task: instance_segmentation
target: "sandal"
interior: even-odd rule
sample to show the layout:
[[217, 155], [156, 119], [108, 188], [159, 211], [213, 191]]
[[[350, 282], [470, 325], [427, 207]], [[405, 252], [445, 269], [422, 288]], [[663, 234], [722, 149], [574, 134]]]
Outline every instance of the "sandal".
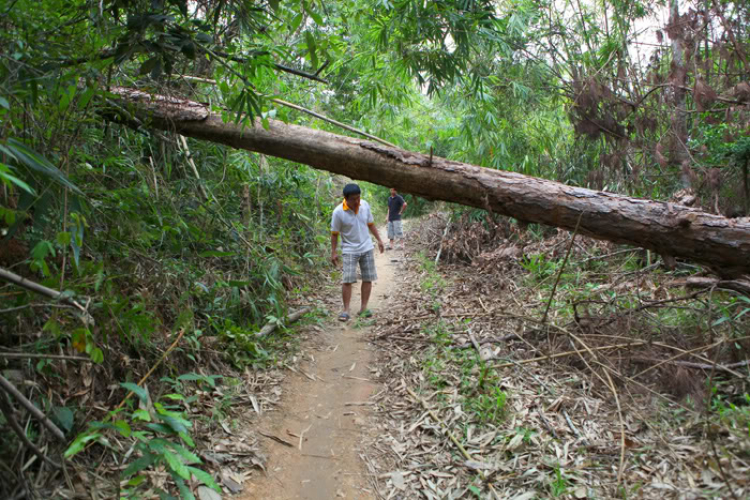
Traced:
[[373, 314], [371, 310], [367, 309], [363, 311], [362, 311], [359, 313], [358, 314], [359, 317], [368, 318], [373, 316]]
[[345, 322], [349, 320], [350, 318], [349, 314], [345, 312], [343, 312], [338, 316], [339, 321]]

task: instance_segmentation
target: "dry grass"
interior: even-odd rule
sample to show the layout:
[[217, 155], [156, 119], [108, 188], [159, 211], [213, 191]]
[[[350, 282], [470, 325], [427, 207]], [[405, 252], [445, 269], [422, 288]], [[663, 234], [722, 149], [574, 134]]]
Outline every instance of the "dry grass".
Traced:
[[[386, 388], [379, 396], [380, 437], [373, 442], [371, 458], [382, 498], [585, 498], [743, 498], [750, 495], [750, 401], [746, 401], [748, 375], [746, 342], [747, 318], [733, 319], [739, 310], [732, 296], [710, 290], [688, 291], [678, 285], [679, 275], [657, 272], [646, 262], [633, 262], [642, 255], [586, 238], [578, 239], [553, 301], [548, 325], [539, 324], [571, 235], [563, 232], [539, 238], [518, 231], [518, 227], [487, 229], [487, 222], [460, 221], [442, 238], [446, 217], [432, 216], [410, 235], [411, 258], [404, 263], [390, 315], [372, 335], [382, 354], [381, 378]], [[431, 264], [442, 240], [444, 261], [436, 271]], [[473, 458], [469, 461], [445, 433], [450, 431]], [[710, 377], [715, 397], [707, 399]], [[416, 392], [430, 411], [409, 393]], [[417, 249], [427, 250], [417, 258]]]

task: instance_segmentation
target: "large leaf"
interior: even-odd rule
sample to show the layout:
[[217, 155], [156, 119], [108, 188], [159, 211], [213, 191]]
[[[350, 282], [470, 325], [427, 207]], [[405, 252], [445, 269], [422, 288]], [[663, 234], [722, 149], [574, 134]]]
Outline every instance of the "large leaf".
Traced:
[[146, 404], [148, 403], [148, 392], [142, 387], [130, 382], [124, 382], [119, 384], [124, 388], [136, 394], [143, 403]]
[[25, 191], [32, 195], [36, 194], [33, 188], [32, 188], [26, 183], [22, 180], [11, 174], [12, 167], [11, 166], [0, 163], [0, 179], [14, 184]]
[[50, 416], [53, 421], [60, 427], [64, 429], [66, 433], [71, 431], [73, 427], [74, 423], [74, 415], [72, 410], [66, 407], [54, 407], [52, 411]]
[[130, 463], [127, 468], [123, 472], [123, 476], [128, 477], [150, 466], [154, 461], [155, 457], [152, 453], [147, 453], [142, 457]]
[[101, 433], [96, 432], [92, 433], [88, 431], [79, 435], [64, 453], [64, 458], [69, 458], [73, 456], [79, 452], [85, 447], [86, 443], [92, 440], [97, 439], [101, 436]]
[[183, 433], [188, 433], [187, 425], [191, 423], [190, 422], [175, 416], [160, 414], [158, 414], [157, 417], [170, 427], [174, 432], [178, 434]]
[[168, 440], [167, 445], [180, 455], [184, 459], [186, 464], [196, 464], [201, 463], [200, 458], [196, 455], [180, 444], [169, 441]]
[[212, 475], [200, 469], [193, 467], [188, 467], [188, 469], [200, 482], [219, 493], [223, 492], [222, 491], [213, 478]]
[[79, 194], [83, 194], [61, 171], [45, 158], [38, 153], [19, 141], [11, 138], [7, 142], [5, 146], [19, 162], [23, 164], [29, 168], [49, 177], [60, 184]]
[[190, 478], [190, 472], [187, 467], [178, 456], [174, 454], [170, 451], [165, 449], [163, 453], [163, 456], [169, 467], [173, 471], [181, 477], [186, 480]]
[[317, 62], [318, 62], [316, 50], [316, 42], [314, 37], [311, 32], [305, 31], [305, 39], [307, 46], [310, 58], [311, 64], [313, 68], [317, 68]]

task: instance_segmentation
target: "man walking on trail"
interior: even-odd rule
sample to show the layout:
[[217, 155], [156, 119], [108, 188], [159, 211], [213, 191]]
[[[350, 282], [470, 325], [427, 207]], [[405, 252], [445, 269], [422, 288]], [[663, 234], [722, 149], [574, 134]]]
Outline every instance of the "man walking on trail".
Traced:
[[362, 277], [361, 296], [361, 307], [358, 314], [363, 317], [371, 317], [372, 313], [367, 307], [372, 288], [372, 282], [377, 279], [374, 257], [374, 246], [370, 237], [370, 232], [374, 236], [378, 243], [379, 252], [384, 253], [384, 245], [376, 228], [369, 204], [361, 199], [361, 190], [357, 184], [347, 184], [343, 190], [344, 200], [342, 204], [336, 207], [332, 215], [331, 230], [331, 260], [335, 267], [338, 262], [337, 248], [339, 235], [341, 235], [342, 243], [343, 265], [342, 293], [344, 309], [339, 317], [339, 321], [347, 321], [350, 317], [350, 303], [352, 292], [352, 284], [357, 282], [357, 266], [359, 265]]
[[401, 215], [405, 211], [407, 204], [403, 198], [397, 194], [395, 187], [390, 189], [391, 195], [388, 200], [387, 228], [388, 238], [390, 240], [388, 249], [394, 248], [394, 239], [402, 239], [401, 248], [404, 249], [403, 234]]

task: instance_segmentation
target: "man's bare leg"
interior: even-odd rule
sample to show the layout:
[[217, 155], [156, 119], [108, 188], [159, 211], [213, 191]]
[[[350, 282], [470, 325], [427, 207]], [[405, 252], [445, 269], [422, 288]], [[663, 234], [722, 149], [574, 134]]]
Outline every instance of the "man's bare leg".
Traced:
[[342, 295], [344, 307], [344, 312], [349, 314], [350, 308], [350, 304], [352, 293], [352, 283], [344, 283], [342, 286]]
[[372, 286], [372, 282], [364, 282], [363, 280], [361, 288], [361, 308], [360, 313], [366, 310], [369, 300], [371, 294]]

